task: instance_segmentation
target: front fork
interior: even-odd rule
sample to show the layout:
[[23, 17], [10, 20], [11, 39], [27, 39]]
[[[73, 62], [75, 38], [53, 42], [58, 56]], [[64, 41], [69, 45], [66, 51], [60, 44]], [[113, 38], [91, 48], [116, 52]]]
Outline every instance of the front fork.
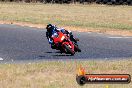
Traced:
[[69, 45], [69, 46], [74, 52], [74, 44], [71, 42], [73, 41], [67, 40], [67, 42], [65, 42], [61, 45], [67, 44], [65, 45]]

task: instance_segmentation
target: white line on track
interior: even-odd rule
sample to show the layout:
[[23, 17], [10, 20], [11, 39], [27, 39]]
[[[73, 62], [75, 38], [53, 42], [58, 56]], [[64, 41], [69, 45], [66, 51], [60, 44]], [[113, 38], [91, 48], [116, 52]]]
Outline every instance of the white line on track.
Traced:
[[91, 33], [93, 32], [86, 32], [90, 34]]
[[125, 39], [131, 38], [132, 38], [132, 37], [109, 37], [108, 38], [116, 39], [127, 38]]
[[4, 59], [0, 57], [0, 61], [2, 61]]
[[102, 33], [97, 33], [100, 34], [104, 34]]

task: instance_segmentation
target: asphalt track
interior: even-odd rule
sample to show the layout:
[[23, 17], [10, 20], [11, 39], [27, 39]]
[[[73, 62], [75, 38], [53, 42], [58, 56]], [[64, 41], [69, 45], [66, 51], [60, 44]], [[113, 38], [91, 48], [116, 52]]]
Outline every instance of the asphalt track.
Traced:
[[29, 27], [25, 27], [13, 25], [0, 24], [0, 60], [3, 61], [14, 61], [33, 60], [59, 60], [78, 59], [110, 59], [127, 58], [131, 58], [132, 56], [132, 37], [113, 36], [99, 33], [81, 32], [73, 32], [74, 36], [80, 39], [79, 44], [79, 45], [82, 50], [81, 54], [77, 52], [74, 56], [72, 56], [64, 54], [60, 54], [57, 50], [53, 50], [51, 49], [45, 36], [45, 30]]

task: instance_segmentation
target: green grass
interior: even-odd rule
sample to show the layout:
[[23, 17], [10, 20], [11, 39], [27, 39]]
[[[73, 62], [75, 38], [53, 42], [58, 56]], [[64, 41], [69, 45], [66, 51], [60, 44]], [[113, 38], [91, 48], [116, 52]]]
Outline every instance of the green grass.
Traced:
[[92, 28], [96, 29], [100, 28], [107, 29], [116, 29], [127, 30], [131, 30], [132, 28], [132, 7], [130, 6], [114, 6], [96, 5], [89, 5], [71, 4], [67, 5], [51, 4], [44, 4], [36, 3], [38, 4], [32, 3], [28, 4], [24, 3], [4, 3], [0, 2], [0, 20], [3, 21], [9, 21], [24, 22], [36, 24], [44, 24], [51, 23], [56, 24], [60, 26], [68, 26], [86, 28]]
[[132, 59], [127, 59], [129, 60], [121, 60], [117, 61], [113, 60], [95, 60], [79, 61], [74, 60], [64, 61], [44, 61], [44, 62], [24, 64], [25, 63], [17, 64], [0, 64], [0, 82], [1, 88], [106, 88], [107, 85], [110, 87], [108, 88], [130, 88], [132, 87], [132, 83], [128, 84], [88, 84], [81, 86], [76, 83], [76, 76], [78, 69], [79, 66], [82, 65], [86, 71], [86, 73], [91, 73], [89, 74], [95, 73], [102, 74], [100, 73], [107, 74], [128, 74], [132, 75]]

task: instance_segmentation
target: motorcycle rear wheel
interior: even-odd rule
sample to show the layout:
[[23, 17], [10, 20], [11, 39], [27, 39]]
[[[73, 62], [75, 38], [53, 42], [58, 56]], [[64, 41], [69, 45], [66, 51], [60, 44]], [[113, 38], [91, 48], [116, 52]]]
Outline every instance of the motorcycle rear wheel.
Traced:
[[81, 50], [77, 44], [73, 43], [74, 45], [75, 51], [81, 52]]

